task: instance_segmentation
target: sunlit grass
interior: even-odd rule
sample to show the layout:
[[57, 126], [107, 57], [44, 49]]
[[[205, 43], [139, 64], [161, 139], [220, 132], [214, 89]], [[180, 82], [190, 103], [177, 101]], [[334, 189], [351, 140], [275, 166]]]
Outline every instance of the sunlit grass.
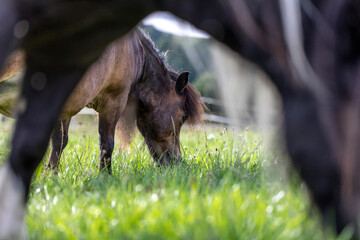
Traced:
[[[38, 170], [31, 187], [26, 220], [30, 239], [336, 239], [329, 233], [324, 233], [316, 211], [310, 211], [307, 195], [302, 184], [295, 179], [290, 185], [281, 173], [282, 162], [277, 151], [265, 149], [259, 135], [251, 131], [218, 128], [196, 129], [188, 129], [182, 132], [181, 139], [184, 162], [165, 168], [155, 166], [143, 142], [141, 136], [137, 135], [134, 142], [125, 150], [116, 149], [113, 155], [113, 172], [111, 176], [97, 171], [99, 150], [96, 124], [73, 127], [70, 131], [69, 144], [63, 155], [58, 176], [44, 171], [45, 159]], [[4, 133], [0, 138], [1, 162], [8, 151], [7, 145], [8, 135]], [[8, 123], [1, 128], [9, 130]]]

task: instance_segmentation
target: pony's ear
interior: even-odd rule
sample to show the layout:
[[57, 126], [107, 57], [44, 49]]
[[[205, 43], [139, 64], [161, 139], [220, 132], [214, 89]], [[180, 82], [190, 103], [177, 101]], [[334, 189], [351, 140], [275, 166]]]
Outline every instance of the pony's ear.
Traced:
[[182, 72], [179, 76], [176, 81], [176, 87], [175, 85], [176, 91], [178, 94], [182, 94], [182, 93], [186, 86], [188, 82], [188, 80], [189, 72]]

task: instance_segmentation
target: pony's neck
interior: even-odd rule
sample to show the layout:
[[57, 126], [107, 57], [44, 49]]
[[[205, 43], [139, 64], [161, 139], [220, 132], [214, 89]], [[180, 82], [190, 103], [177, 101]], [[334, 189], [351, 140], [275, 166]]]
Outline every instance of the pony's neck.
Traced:
[[155, 47], [153, 42], [147, 37], [144, 34], [141, 30], [135, 29], [135, 34], [138, 40], [138, 42], [141, 47], [142, 63], [143, 63], [142, 68], [142, 73], [139, 77], [135, 84], [135, 88], [142, 85], [142, 89], [147, 88], [146, 92], [153, 91], [160, 92], [164, 90], [169, 87], [168, 78], [167, 79], [168, 73], [168, 69], [163, 56], [161, 55]]

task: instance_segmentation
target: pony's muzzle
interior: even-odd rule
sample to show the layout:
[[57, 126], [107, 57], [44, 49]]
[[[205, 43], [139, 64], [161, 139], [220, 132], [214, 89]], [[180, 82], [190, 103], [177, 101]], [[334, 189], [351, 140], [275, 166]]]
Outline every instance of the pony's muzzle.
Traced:
[[167, 166], [171, 164], [179, 163], [182, 159], [181, 154], [177, 154], [166, 152], [161, 155], [158, 160], [162, 166]]

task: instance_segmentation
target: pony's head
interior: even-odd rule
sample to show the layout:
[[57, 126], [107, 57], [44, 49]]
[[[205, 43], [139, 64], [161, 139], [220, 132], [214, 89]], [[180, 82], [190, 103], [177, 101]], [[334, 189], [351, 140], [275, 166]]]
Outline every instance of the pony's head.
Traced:
[[179, 140], [181, 128], [186, 121], [193, 124], [202, 121], [202, 115], [204, 111], [204, 106], [201, 100], [198, 92], [188, 81], [189, 72], [185, 72], [178, 74], [170, 70], [165, 76], [153, 76], [166, 78], [161, 81], [161, 86], [155, 83], [150, 86], [151, 90], [142, 92], [147, 95], [139, 100], [137, 119], [138, 128], [142, 134], [153, 158], [158, 161], [163, 165], [167, 165], [173, 160], [177, 161], [181, 160], [180, 142]]
[[159, 52], [149, 37], [142, 30], [138, 29], [134, 32], [134, 36], [139, 42], [139, 51], [143, 56], [143, 68], [139, 78], [133, 86], [132, 91], [136, 97], [137, 101], [136, 120], [138, 128], [143, 136], [153, 158], [163, 165], [169, 164], [172, 159], [177, 160], [181, 159], [180, 143], [179, 138], [181, 128], [186, 121], [192, 123], [201, 122], [204, 111], [204, 105], [201, 100], [199, 92], [189, 83], [189, 72], [184, 72], [179, 74], [169, 68], [166, 62], [164, 54]]

